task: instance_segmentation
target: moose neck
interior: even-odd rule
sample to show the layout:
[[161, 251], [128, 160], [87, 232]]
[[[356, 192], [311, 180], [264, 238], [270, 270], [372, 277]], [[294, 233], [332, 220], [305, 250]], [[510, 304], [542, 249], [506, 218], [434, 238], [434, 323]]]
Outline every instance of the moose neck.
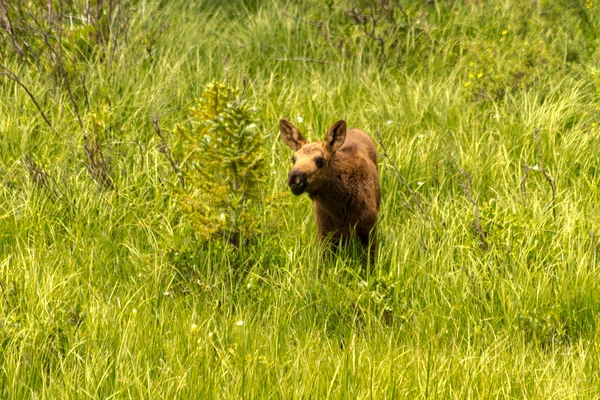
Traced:
[[324, 186], [317, 191], [309, 194], [309, 196], [312, 200], [317, 202], [329, 209], [335, 208], [344, 207], [353, 201], [355, 197], [350, 185], [348, 185], [348, 172], [338, 167], [337, 162], [333, 161], [329, 170], [327, 182]]

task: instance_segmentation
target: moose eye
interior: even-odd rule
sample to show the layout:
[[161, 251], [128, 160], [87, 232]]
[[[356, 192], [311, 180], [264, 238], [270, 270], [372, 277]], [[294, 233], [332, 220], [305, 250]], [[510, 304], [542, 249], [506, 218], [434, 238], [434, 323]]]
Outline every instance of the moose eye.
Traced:
[[321, 157], [320, 157], [315, 160], [316, 165], [318, 168], [322, 168], [324, 165], [324, 159]]

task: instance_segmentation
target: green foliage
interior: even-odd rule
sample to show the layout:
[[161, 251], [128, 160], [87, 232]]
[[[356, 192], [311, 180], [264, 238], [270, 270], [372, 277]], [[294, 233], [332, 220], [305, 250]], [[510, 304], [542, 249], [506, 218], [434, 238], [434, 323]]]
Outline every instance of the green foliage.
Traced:
[[[87, 1], [51, 1], [55, 11], [63, 4], [62, 52], [66, 72], [59, 76], [49, 53], [41, 54], [40, 63], [15, 53], [0, 18], [0, 62], [15, 72], [39, 102], [56, 132], [50, 129], [23, 88], [10, 78], [0, 77], [0, 398], [315, 398], [322, 399], [507, 398], [551, 399], [600, 397], [600, 162], [600, 71], [597, 0], [368, 1], [288, 2], [280, 0], [88, 2], [92, 5], [118, 5], [90, 25], [84, 17]], [[411, 195], [385, 157], [379, 159], [382, 188], [376, 263], [363, 268], [356, 245], [323, 260], [309, 198], [287, 195], [279, 208], [265, 207], [263, 201], [285, 192], [291, 153], [278, 136], [277, 123], [281, 117], [297, 120], [307, 137], [320, 138], [339, 117], [373, 135], [377, 128], [388, 153], [415, 194]], [[26, 37], [32, 49], [45, 48], [37, 31], [23, 32], [29, 8], [55, 36], [59, 13], [47, 24], [47, 1], [5, 1], [20, 45]], [[352, 9], [372, 27], [370, 5], [383, 3], [396, 6], [395, 25], [383, 16], [374, 33], [384, 39], [385, 49], [345, 12]], [[235, 89], [216, 83], [197, 100], [204, 83], [225, 75], [232, 82], [247, 82], [243, 103]], [[241, 205], [240, 167], [256, 182], [245, 188], [249, 200], [231, 216], [232, 204]], [[180, 126], [158, 143], [151, 116], [160, 115], [162, 128]], [[408, 210], [403, 196], [413, 205], [418, 198], [432, 222]], [[238, 250], [214, 237], [240, 235]], [[65, 84], [68, 80], [80, 111], [81, 127]], [[181, 187], [172, 165], [182, 168], [187, 186]], [[258, 142], [254, 156], [238, 156]], [[469, 198], [465, 193], [465, 173], [470, 177]], [[479, 207], [480, 231], [476, 225], [475, 204]], [[22, 4], [23, 18], [13, 11]]]
[[177, 190], [176, 194], [185, 216], [194, 223], [197, 232], [203, 239], [210, 239], [216, 235], [223, 236], [233, 244], [238, 245], [240, 235], [249, 239], [258, 232], [256, 216], [259, 209], [261, 200], [259, 184], [265, 182], [264, 152], [263, 148], [264, 138], [257, 129], [256, 110], [250, 107], [247, 101], [239, 96], [239, 91], [222, 82], [212, 82], [206, 86], [201, 98], [196, 101], [196, 106], [191, 109], [192, 126], [187, 128], [180, 124], [174, 130], [177, 140], [175, 147], [177, 153], [183, 161], [183, 166], [186, 176], [186, 187]]
[[[543, 1], [533, 7], [524, 3], [515, 5], [509, 18], [505, 18], [495, 29], [472, 36], [466, 43], [467, 57], [469, 61], [464, 84], [475, 100], [502, 100], [506, 94], [531, 89], [534, 85], [541, 89], [548, 88], [553, 79], [567, 79], [590, 72], [585, 64], [597, 58], [598, 45], [594, 41], [590, 42], [586, 39], [587, 35], [596, 36], [600, 35], [600, 26], [593, 16], [595, 6], [591, 3]], [[565, 24], [569, 25], [569, 30], [560, 28]]]
[[[420, 26], [412, 25], [404, 6], [397, 1], [366, 0], [354, 1], [341, 0], [343, 1], [329, 1], [325, 3], [317, 1], [304, 2], [303, 14], [299, 17], [312, 26], [316, 27], [322, 46], [334, 52], [350, 57], [359, 57], [365, 61], [383, 64], [400, 64], [405, 63], [408, 57], [407, 52], [426, 45], [424, 41], [416, 45], [415, 40], [421, 42], [423, 31]], [[413, 40], [413, 48], [409, 49], [404, 45], [408, 39]]]
[[68, 1], [60, 0], [49, 2], [5, 2], [7, 20], [11, 30], [5, 30], [11, 39], [0, 43], [2, 52], [10, 57], [18, 56], [27, 61], [32, 68], [37, 68], [40, 72], [79, 74], [87, 59], [101, 63], [114, 61], [114, 54], [126, 39], [129, 25], [127, 14], [131, 13], [135, 1], [120, 1], [118, 7], [101, 1]]

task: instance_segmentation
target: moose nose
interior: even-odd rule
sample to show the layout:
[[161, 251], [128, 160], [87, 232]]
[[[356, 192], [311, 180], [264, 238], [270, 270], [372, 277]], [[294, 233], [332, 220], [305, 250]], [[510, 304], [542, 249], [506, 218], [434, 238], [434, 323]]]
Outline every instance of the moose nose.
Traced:
[[303, 190], [306, 185], [306, 180], [307, 174], [301, 171], [297, 170], [292, 170], [288, 175], [288, 185], [294, 193], [297, 191]]

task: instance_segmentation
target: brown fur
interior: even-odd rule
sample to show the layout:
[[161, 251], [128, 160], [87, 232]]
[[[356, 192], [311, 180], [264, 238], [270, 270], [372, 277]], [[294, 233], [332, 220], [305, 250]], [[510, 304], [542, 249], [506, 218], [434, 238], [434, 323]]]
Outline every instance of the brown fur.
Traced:
[[[357, 129], [346, 129], [345, 121], [338, 121], [329, 129], [324, 141], [308, 143], [295, 126], [285, 120], [280, 120], [280, 131], [284, 142], [296, 152], [293, 157], [294, 165], [288, 177], [288, 183], [294, 194], [298, 195], [307, 192], [313, 203], [319, 237], [330, 236], [337, 240], [347, 238], [355, 233], [366, 247], [370, 242], [374, 247], [374, 240], [370, 237], [374, 234], [380, 200], [380, 185], [377, 167], [377, 152], [375, 144], [365, 132]], [[319, 158], [322, 158], [322, 167], [318, 168]]]

